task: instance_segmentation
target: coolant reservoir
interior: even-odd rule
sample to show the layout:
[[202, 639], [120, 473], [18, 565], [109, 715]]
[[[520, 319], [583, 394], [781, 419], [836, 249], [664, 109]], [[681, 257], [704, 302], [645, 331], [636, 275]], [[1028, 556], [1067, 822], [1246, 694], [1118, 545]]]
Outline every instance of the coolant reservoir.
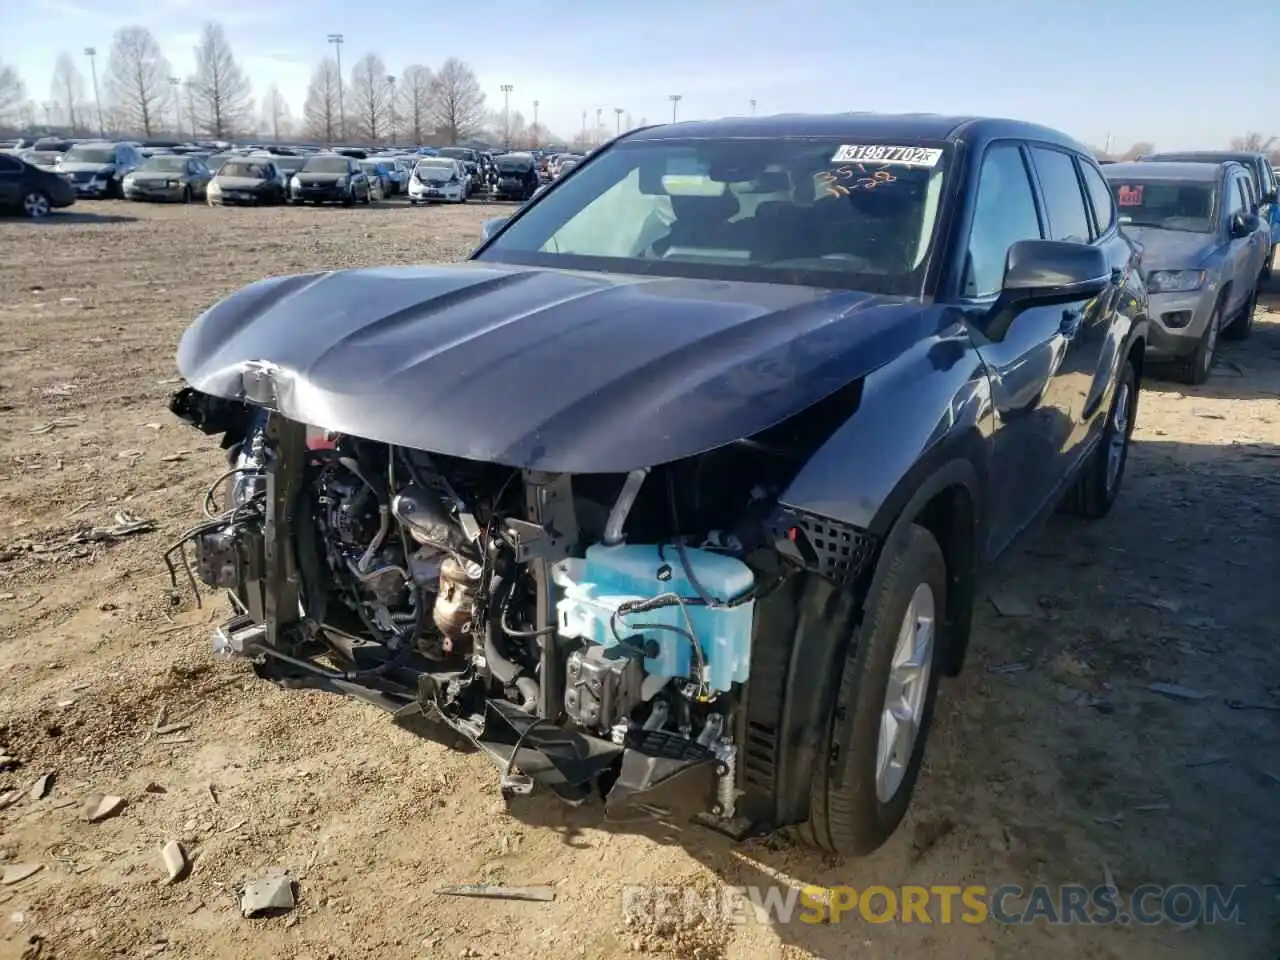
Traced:
[[[754, 606], [753, 600], [730, 608], [715, 608], [697, 602], [698, 595], [687, 575], [677, 550], [673, 546], [596, 544], [587, 549], [585, 559], [571, 558], [553, 565], [552, 576], [561, 593], [557, 606], [559, 634], [608, 646], [618, 643], [618, 637], [645, 645], [645, 671], [661, 676], [694, 678], [697, 657], [685, 632], [693, 634], [703, 655], [703, 678], [711, 690], [728, 691], [733, 682], [744, 683], [748, 676]], [[727, 601], [754, 586], [752, 569], [734, 557], [691, 548], [685, 550], [690, 566], [703, 590], [714, 599]], [[610, 620], [625, 601], [652, 599], [664, 593], [695, 601], [616, 616], [616, 636]]]

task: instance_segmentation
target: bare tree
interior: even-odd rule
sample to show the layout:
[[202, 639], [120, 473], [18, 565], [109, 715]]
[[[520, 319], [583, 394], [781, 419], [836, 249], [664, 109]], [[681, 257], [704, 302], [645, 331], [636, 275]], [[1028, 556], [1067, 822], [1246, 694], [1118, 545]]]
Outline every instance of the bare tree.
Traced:
[[421, 65], [413, 64], [404, 68], [397, 84], [399, 103], [398, 108], [400, 119], [415, 146], [421, 146], [431, 131], [431, 94], [434, 77], [430, 69]]
[[387, 70], [381, 58], [373, 53], [368, 53], [357, 62], [352, 70], [350, 86], [348, 92], [348, 113], [354, 120], [358, 137], [376, 144], [387, 131], [389, 117], [390, 91], [386, 80]]
[[332, 144], [340, 116], [340, 77], [336, 61], [332, 58], [326, 58], [319, 63], [315, 69], [309, 84], [303, 110], [304, 132], [310, 138]]
[[287, 102], [277, 87], [273, 85], [268, 88], [263, 100], [262, 112], [259, 127], [260, 131], [269, 132], [275, 141], [279, 142], [283, 136], [287, 136], [292, 126], [291, 113]]
[[197, 112], [197, 127], [208, 135], [220, 139], [230, 138], [252, 127], [253, 104], [250, 81], [235, 59], [223, 27], [215, 22], [208, 22], [202, 27], [201, 39], [195, 50], [194, 94]]
[[0, 122], [10, 120], [19, 113], [26, 98], [25, 86], [15, 68], [0, 63]]
[[52, 84], [52, 98], [59, 106], [60, 110], [64, 112], [67, 125], [73, 134], [79, 130], [79, 110], [85, 99], [85, 90], [84, 79], [70, 54], [62, 51], [56, 59]]
[[165, 123], [164, 108], [170, 95], [169, 79], [171, 68], [152, 33], [146, 27], [128, 26], [116, 30], [108, 62], [106, 82], [109, 100], [118, 107], [123, 126], [149, 137]]
[[1154, 143], [1140, 141], [1133, 144], [1125, 151], [1119, 155], [1117, 159], [1124, 161], [1129, 161], [1136, 160], [1143, 156], [1154, 152], [1155, 148]]
[[1268, 153], [1277, 142], [1277, 137], [1269, 136], [1256, 132], [1251, 132], [1244, 136], [1231, 138], [1230, 147], [1233, 151]]
[[431, 101], [431, 116], [435, 127], [446, 133], [451, 143], [473, 136], [482, 129], [485, 119], [485, 96], [472, 69], [462, 61], [451, 57], [445, 61], [434, 79]]

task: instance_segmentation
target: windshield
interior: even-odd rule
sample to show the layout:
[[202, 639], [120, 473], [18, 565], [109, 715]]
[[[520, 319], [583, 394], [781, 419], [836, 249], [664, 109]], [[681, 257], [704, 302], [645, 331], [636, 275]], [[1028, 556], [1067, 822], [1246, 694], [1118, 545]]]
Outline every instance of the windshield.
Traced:
[[329, 174], [346, 174], [348, 170], [348, 161], [342, 156], [329, 156], [327, 157], [314, 157], [306, 160], [301, 172]]
[[436, 162], [420, 162], [416, 169], [420, 179], [439, 180], [447, 180], [456, 173], [456, 166], [451, 162], [434, 161]]
[[1119, 210], [1119, 221], [1122, 225], [1201, 233], [1213, 232], [1215, 228], [1216, 185], [1211, 183], [1164, 180], [1133, 181], [1112, 181], [1111, 185]]
[[138, 169], [144, 171], [184, 172], [186, 168], [187, 158], [182, 156], [155, 156], [146, 160]]
[[911, 144], [884, 147], [846, 144], [826, 138], [751, 140], [630, 141], [605, 150], [563, 186], [544, 195], [478, 255], [478, 259], [572, 269], [594, 269], [655, 275], [814, 285], [918, 296], [937, 214], [948, 153], [940, 146]]
[[495, 162], [497, 168], [501, 173], [522, 174], [528, 172], [532, 167], [532, 160], [528, 158], [514, 157], [498, 157]]
[[111, 146], [99, 146], [75, 145], [63, 155], [64, 162], [81, 163], [111, 164], [115, 162], [115, 148]]
[[236, 177], [262, 180], [269, 176], [267, 168], [265, 163], [242, 160], [232, 160], [224, 163], [218, 172], [218, 177]]
[[445, 147], [438, 150], [440, 156], [467, 161], [475, 161], [475, 152], [469, 148], [449, 147]]
[[306, 158], [282, 156], [275, 158], [275, 162], [278, 168], [287, 173], [294, 173], [300, 170], [306, 162]]

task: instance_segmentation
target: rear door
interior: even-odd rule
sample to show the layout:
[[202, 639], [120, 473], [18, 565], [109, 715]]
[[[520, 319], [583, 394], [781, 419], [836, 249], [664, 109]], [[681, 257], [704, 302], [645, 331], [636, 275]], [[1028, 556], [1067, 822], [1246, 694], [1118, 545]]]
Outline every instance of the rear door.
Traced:
[[1239, 167], [1228, 170], [1223, 192], [1223, 228], [1228, 246], [1228, 271], [1223, 275], [1231, 281], [1231, 290], [1224, 307], [1224, 320], [1234, 314], [1251, 291], [1256, 272], [1253, 268], [1257, 255], [1258, 232], [1254, 232], [1246, 237], [1233, 237], [1233, 223], [1237, 216], [1253, 212], [1255, 208], [1250, 176]]

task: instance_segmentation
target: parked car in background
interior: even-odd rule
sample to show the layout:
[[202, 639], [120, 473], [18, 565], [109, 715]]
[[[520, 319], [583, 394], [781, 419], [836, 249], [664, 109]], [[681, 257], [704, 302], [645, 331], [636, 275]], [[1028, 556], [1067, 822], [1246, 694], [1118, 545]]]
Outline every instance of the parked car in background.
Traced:
[[865, 854], [884, 844], [905, 817], [922, 764], [940, 676], [961, 671], [978, 587], [993, 561], [1058, 505], [1086, 519], [1106, 515], [1121, 490], [1139, 396], [1148, 309], [1135, 244], [1119, 231], [1112, 194], [1084, 144], [1039, 125], [932, 115], [841, 114], [683, 123], [631, 132], [602, 147], [573, 189], [553, 188], [519, 210], [462, 264], [316, 272], [260, 280], [205, 311], [182, 336], [172, 412], [220, 440], [244, 482], [233, 487], [221, 516], [191, 529], [201, 579], [236, 595], [235, 614], [217, 629], [214, 648], [284, 686], [324, 688], [452, 728], [498, 764], [504, 796], [543, 787], [575, 805], [602, 794], [611, 820], [702, 821], [740, 838], [792, 826], [804, 842], [841, 855]]
[[76, 190], [64, 177], [31, 164], [13, 154], [0, 153], [0, 209], [9, 212], [19, 212], [32, 219], [42, 219], [54, 209], [71, 206], [76, 200]]
[[563, 158], [557, 166], [556, 175], [556, 180], [566, 175], [570, 172], [586, 158], [579, 156], [569, 156]]
[[379, 199], [391, 196], [393, 192], [393, 183], [389, 165], [382, 161], [370, 158], [358, 161], [370, 182], [376, 184], [377, 192], [375, 199]]
[[540, 184], [535, 160], [530, 154], [521, 152], [500, 155], [495, 158], [496, 181], [494, 187], [495, 199], [524, 201], [530, 199], [537, 190]]
[[296, 203], [340, 203], [349, 207], [358, 201], [367, 204], [372, 201], [372, 186], [358, 159], [337, 153], [311, 155], [290, 182], [290, 199]]
[[369, 158], [376, 162], [385, 170], [386, 180], [385, 196], [396, 196], [404, 193], [407, 187], [407, 176], [402, 169], [399, 159], [392, 156], [379, 155]]
[[[1159, 152], [1144, 156], [1140, 160], [1154, 162], [1209, 162], [1218, 163], [1232, 161], [1243, 165], [1251, 176], [1254, 195], [1250, 210], [1260, 216], [1264, 223], [1270, 224], [1274, 208], [1279, 200], [1280, 183], [1271, 165], [1269, 155], [1259, 152], [1237, 151], [1185, 151], [1181, 152]], [[1271, 241], [1265, 259], [1264, 278], [1270, 276], [1271, 266], [1275, 260], [1276, 241]]]
[[247, 156], [234, 158], [224, 161], [206, 189], [209, 206], [246, 204], [251, 205], [267, 205], [284, 203], [287, 195], [282, 177], [272, 158]]
[[289, 184], [292, 178], [302, 167], [307, 159], [306, 155], [291, 155], [271, 154], [271, 158], [280, 173], [283, 185], [287, 193]]
[[164, 200], [188, 203], [196, 199], [206, 199], [208, 186], [214, 175], [200, 158], [173, 154], [151, 156], [123, 179], [123, 198], [130, 200]]
[[1238, 162], [1136, 162], [1108, 164], [1103, 171], [1116, 198], [1122, 230], [1142, 245], [1142, 267], [1150, 297], [1150, 333], [1147, 343], [1147, 358], [1154, 363], [1170, 364], [1176, 378], [1191, 384], [1203, 384], [1210, 375], [1219, 334], [1232, 339], [1244, 339], [1251, 331], [1265, 260], [1269, 253], [1270, 229], [1253, 210], [1250, 172]]
[[484, 174], [480, 167], [480, 152], [473, 148], [454, 146], [446, 146], [438, 149], [438, 156], [448, 157], [458, 160], [462, 165], [465, 173], [469, 180], [469, 193], [480, 193], [486, 189]]
[[79, 197], [123, 197], [123, 178], [140, 164], [143, 159], [136, 146], [128, 142], [89, 141], [74, 144], [65, 153], [55, 169], [72, 183]]
[[30, 164], [48, 172], [56, 172], [57, 165], [62, 159], [63, 151], [39, 149], [34, 148], [20, 151], [17, 155]]
[[449, 157], [425, 157], [417, 162], [409, 182], [408, 195], [411, 204], [443, 202], [464, 203], [469, 197], [469, 180], [460, 162]]

